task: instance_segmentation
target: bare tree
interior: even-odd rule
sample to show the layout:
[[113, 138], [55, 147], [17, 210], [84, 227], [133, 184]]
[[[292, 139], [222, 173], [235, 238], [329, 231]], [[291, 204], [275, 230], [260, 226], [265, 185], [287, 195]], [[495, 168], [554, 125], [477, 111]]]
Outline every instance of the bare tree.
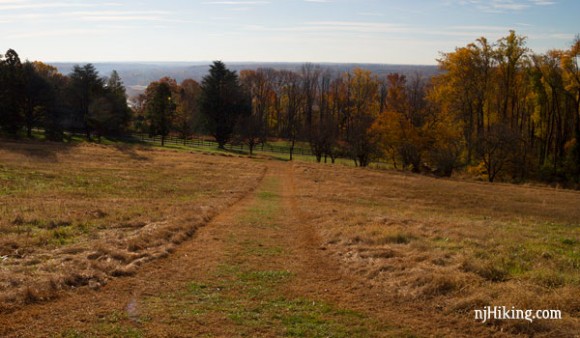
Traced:
[[301, 129], [303, 114], [302, 108], [304, 103], [304, 98], [301, 86], [301, 79], [299, 75], [293, 72], [287, 71], [282, 71], [281, 74], [284, 80], [285, 85], [284, 88], [284, 93], [286, 105], [285, 106], [285, 113], [286, 117], [285, 121], [286, 137], [288, 138], [290, 145], [290, 160], [293, 160], [294, 148]]
[[512, 131], [510, 127], [503, 123], [498, 123], [491, 126], [487, 132], [478, 139], [478, 149], [486, 170], [487, 172], [489, 182], [493, 182], [497, 177], [505, 168], [507, 164], [511, 161], [517, 148], [518, 140], [518, 136]]

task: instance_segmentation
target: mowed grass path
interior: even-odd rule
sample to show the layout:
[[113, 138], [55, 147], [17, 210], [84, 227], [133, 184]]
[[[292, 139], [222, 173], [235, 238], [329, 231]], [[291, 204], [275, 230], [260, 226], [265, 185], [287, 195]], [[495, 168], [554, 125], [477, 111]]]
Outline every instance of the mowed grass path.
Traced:
[[[340, 276], [321, 273], [308, 262], [320, 259], [315, 252], [318, 248], [304, 242], [300, 232], [308, 225], [300, 222], [288, 201], [287, 181], [282, 183], [289, 167], [281, 163], [272, 163], [268, 173], [258, 189], [227, 210], [221, 213], [205, 227], [199, 229], [193, 239], [182, 243], [168, 257], [145, 264], [135, 275], [113, 280], [98, 291], [82, 288], [49, 302], [33, 304], [0, 317], [0, 332], [3, 336], [98, 337], [188, 337], [196, 336], [221, 337], [255, 336], [338, 337], [399, 336], [402, 329], [394, 327], [382, 318], [375, 317], [367, 311], [354, 310], [320, 294], [328, 291], [320, 287], [333, 287], [326, 281]], [[333, 272], [338, 268], [332, 265]]]
[[195, 273], [196, 277], [184, 282], [177, 290], [164, 291], [136, 300], [133, 308], [120, 316], [110, 313], [103, 322], [84, 330], [64, 330], [61, 335], [69, 337], [99, 335], [103, 333], [129, 335], [137, 337], [155, 335], [176, 337], [183, 336], [231, 337], [278, 336], [301, 337], [358, 337], [381, 336], [393, 331], [387, 324], [359, 312], [337, 306], [322, 300], [288, 292], [288, 286], [303, 282], [299, 267], [293, 256], [298, 254], [288, 221], [293, 217], [288, 210], [284, 210], [280, 177], [269, 175], [251, 200], [234, 215], [219, 221], [220, 229], [214, 229], [222, 236], [219, 247], [213, 244], [212, 264], [205, 265]]

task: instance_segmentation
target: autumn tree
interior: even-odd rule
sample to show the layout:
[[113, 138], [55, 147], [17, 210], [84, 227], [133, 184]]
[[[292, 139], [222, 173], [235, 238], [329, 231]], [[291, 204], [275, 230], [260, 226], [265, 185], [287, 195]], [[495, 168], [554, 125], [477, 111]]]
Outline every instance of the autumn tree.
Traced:
[[240, 83], [236, 72], [228, 70], [222, 61], [215, 61], [210, 67], [209, 74], [203, 78], [201, 89], [200, 104], [201, 113], [204, 114], [207, 128], [217, 141], [219, 148], [224, 149], [226, 144], [230, 139], [240, 116], [248, 114], [251, 110], [251, 105], [245, 92]]
[[429, 107], [427, 109], [428, 113], [425, 116], [425, 124], [423, 128], [428, 146], [426, 152], [426, 160], [435, 174], [448, 177], [457, 169], [462, 168], [462, 157], [465, 147], [464, 133], [462, 129], [463, 124], [458, 121], [456, 116], [453, 112], [449, 110], [445, 103], [449, 100], [445, 95], [446, 90], [441, 90], [440, 86], [430, 86], [425, 93], [425, 98]]
[[325, 73], [321, 82], [321, 112], [319, 118], [319, 130], [321, 131], [323, 143], [323, 152], [325, 164], [329, 156], [331, 160], [331, 163], [335, 163], [336, 158], [342, 154], [342, 150], [340, 145], [341, 141], [341, 112], [345, 106], [343, 100], [341, 100], [341, 91], [342, 79], [339, 77], [331, 78], [329, 73]]
[[165, 141], [172, 128], [176, 111], [176, 105], [174, 95], [176, 84], [174, 79], [164, 78], [159, 81], [151, 83], [147, 88], [145, 95], [146, 97], [144, 105], [144, 109], [149, 128], [149, 134], [152, 136], [157, 135], [161, 135], [161, 145], [165, 146]]
[[569, 173], [576, 182], [580, 182], [580, 35], [577, 35], [570, 49], [564, 52], [562, 56], [561, 62], [563, 70], [564, 84], [564, 88], [570, 101], [573, 124], [574, 125], [573, 138], [567, 142], [566, 147], [568, 151], [567, 158], [567, 169]]
[[25, 125], [27, 137], [32, 138], [32, 129], [36, 127], [40, 127], [47, 111], [52, 102], [54, 93], [53, 92], [50, 83], [41, 76], [37, 71], [34, 64], [30, 62], [24, 62], [22, 70], [23, 92], [23, 97], [22, 108], [24, 124]]
[[527, 167], [530, 140], [525, 140], [527, 136], [526, 130], [530, 124], [531, 115], [526, 103], [529, 96], [529, 72], [530, 64], [529, 59], [530, 51], [526, 46], [526, 37], [518, 35], [514, 31], [510, 31], [508, 36], [498, 40], [495, 50], [496, 70], [495, 74], [496, 86], [494, 94], [497, 102], [494, 109], [498, 114], [498, 123], [506, 123], [518, 142], [511, 147], [510, 159], [514, 165], [508, 168], [513, 180], [523, 180], [528, 174], [526, 170], [521, 170]]
[[[441, 68], [446, 72], [433, 79], [435, 96], [430, 97], [447, 119], [451, 118], [461, 128], [466, 149], [464, 163], [468, 166], [480, 164], [492, 171], [486, 174], [493, 179], [497, 176], [495, 167], [511, 174], [513, 178], [529, 175], [525, 169], [529, 166], [531, 148], [534, 142], [535, 126], [531, 116], [534, 108], [531, 104], [531, 97], [529, 51], [525, 45], [525, 38], [510, 31], [509, 35], [491, 44], [483, 37], [465, 47], [457, 48], [455, 52], [444, 54], [439, 61]], [[490, 158], [499, 153], [503, 162], [497, 166]], [[498, 135], [499, 131], [510, 132], [504, 136], [515, 143], [509, 144]]]
[[248, 145], [251, 154], [253, 154], [254, 147], [259, 144], [266, 142], [268, 134], [268, 113], [270, 106], [272, 90], [269, 80], [267, 71], [263, 69], [259, 69], [255, 71], [251, 70], [245, 70], [240, 73], [240, 80], [243, 87], [248, 95], [251, 102], [251, 109], [248, 114], [241, 115], [237, 133], [243, 142]]
[[132, 119], [131, 129], [140, 133], [147, 133], [149, 132], [147, 124], [146, 110], [145, 112], [147, 98], [146, 93], [140, 93], [130, 99], [133, 118]]
[[254, 150], [258, 144], [266, 142], [265, 135], [261, 132], [264, 126], [263, 121], [255, 113], [249, 110], [244, 114], [240, 115], [235, 129], [236, 135], [236, 139], [243, 144], [248, 146], [250, 155], [253, 155]]
[[[423, 121], [420, 104], [420, 98], [415, 97], [415, 107], [411, 107], [410, 96], [407, 90], [407, 80], [406, 76], [394, 73], [387, 76], [388, 85], [387, 96], [387, 112], [392, 112], [396, 113], [392, 117], [397, 123], [397, 128], [399, 132], [398, 137], [392, 140], [398, 143], [397, 150], [404, 168], [411, 167], [413, 172], [420, 172], [422, 152], [424, 147], [421, 132]], [[420, 84], [416, 84], [414, 91], [420, 91]], [[421, 94], [413, 92], [414, 97]]]
[[423, 158], [428, 147], [428, 134], [432, 131], [425, 127], [427, 119], [427, 106], [425, 84], [418, 75], [408, 85], [406, 76], [394, 73], [387, 76], [387, 86], [384, 111], [375, 122], [372, 128], [383, 155], [392, 160], [395, 168], [399, 162], [404, 170], [409, 168], [414, 172], [420, 172]]
[[300, 73], [302, 81], [301, 87], [303, 91], [304, 101], [305, 125], [307, 129], [311, 128], [317, 96], [318, 90], [318, 83], [321, 72], [320, 66], [309, 63], [305, 63], [301, 68], [301, 72]]
[[347, 103], [345, 107], [347, 113], [343, 115], [348, 119], [348, 123], [349, 132], [346, 140], [348, 144], [347, 150], [356, 165], [363, 167], [368, 166], [377, 152], [375, 136], [373, 136], [371, 127], [378, 115], [380, 110], [378, 96], [379, 85], [376, 76], [369, 71], [357, 68], [350, 74], [348, 73], [344, 75], [344, 80], [348, 90], [345, 91]]
[[333, 124], [334, 120], [330, 117], [331, 97], [331, 93], [330, 89], [331, 83], [331, 75], [329, 71], [319, 71], [317, 75], [318, 84], [314, 93], [316, 94], [315, 101], [316, 109], [311, 109], [311, 119], [309, 127], [306, 129], [308, 133], [308, 139], [312, 152], [316, 156], [317, 162], [321, 162], [323, 156], [326, 157], [332, 153], [334, 128]]
[[174, 95], [176, 98], [176, 112], [174, 122], [174, 129], [184, 141], [192, 136], [192, 135], [199, 127], [201, 122], [201, 118], [199, 110], [199, 103], [198, 103], [201, 91], [201, 87], [197, 81], [190, 79], [184, 79], [178, 87], [176, 87], [177, 91]]
[[485, 167], [489, 182], [493, 182], [496, 178], [506, 167], [512, 159], [512, 155], [518, 144], [518, 135], [505, 123], [498, 123], [491, 126], [487, 132], [478, 139], [478, 151], [481, 155], [482, 160]]
[[520, 113], [518, 103], [519, 97], [518, 89], [521, 88], [521, 81], [525, 81], [524, 76], [524, 72], [526, 67], [525, 63], [529, 49], [525, 46], [526, 38], [518, 35], [512, 30], [508, 36], [500, 39], [497, 44], [494, 56], [497, 62], [497, 74], [499, 87], [497, 92], [499, 103], [499, 118], [508, 122], [512, 128], [518, 123]]
[[[44, 88], [41, 94], [42, 98], [40, 101], [43, 105], [44, 109], [36, 113], [41, 113], [41, 126], [44, 130], [45, 137], [49, 140], [54, 141], [62, 141], [64, 134], [65, 120], [71, 115], [71, 111], [67, 90], [69, 78], [58, 72], [56, 67], [37, 61], [33, 62], [35, 74], [41, 77], [49, 86]], [[36, 120], [36, 116], [31, 119]]]
[[433, 79], [439, 95], [445, 100], [439, 102], [446, 113], [454, 116], [457, 123], [461, 124], [466, 147], [465, 164], [471, 164], [475, 157], [476, 141], [483, 132], [485, 126], [489, 127], [493, 117], [489, 110], [492, 106], [492, 74], [495, 67], [494, 50], [486, 38], [482, 37], [464, 47], [457, 48], [454, 52], [443, 54], [439, 62], [440, 68], [445, 72]]
[[284, 107], [283, 102], [285, 97], [284, 92], [286, 84], [285, 81], [285, 74], [289, 71], [270, 69], [272, 68], [266, 70], [271, 91], [269, 125], [269, 136], [281, 137], [285, 136], [285, 125]]
[[302, 130], [303, 112], [303, 103], [304, 99], [302, 90], [301, 89], [301, 80], [299, 75], [293, 72], [287, 71], [282, 71], [280, 75], [284, 85], [282, 90], [283, 100], [285, 102], [284, 109], [285, 116], [284, 127], [284, 135], [288, 140], [290, 144], [290, 160], [293, 160], [293, 156], [296, 142]]
[[[539, 167], [543, 167], [547, 164], [555, 169], [560, 161], [563, 149], [562, 141], [564, 136], [558, 131], [562, 131], [559, 121], [562, 121], [563, 103], [565, 94], [564, 90], [562, 74], [560, 67], [560, 53], [557, 51], [551, 51], [544, 55], [535, 55], [532, 57], [534, 66], [530, 72], [532, 76], [531, 82], [535, 95], [535, 113], [533, 117], [534, 127], [534, 138], [538, 145], [538, 163]], [[558, 152], [556, 148], [562, 149]], [[558, 143], [562, 146], [558, 148]]]

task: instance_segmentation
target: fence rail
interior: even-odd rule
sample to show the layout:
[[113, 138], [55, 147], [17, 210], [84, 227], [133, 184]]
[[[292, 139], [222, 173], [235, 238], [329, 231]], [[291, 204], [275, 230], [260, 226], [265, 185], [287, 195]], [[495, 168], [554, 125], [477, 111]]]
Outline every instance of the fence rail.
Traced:
[[[189, 147], [194, 147], [198, 148], [202, 147], [211, 148], [218, 148], [218, 143], [212, 140], [208, 140], [204, 138], [194, 137], [185, 139], [173, 136], [167, 136], [164, 141], [167, 145], [179, 145]], [[254, 147], [254, 151], [262, 151], [289, 155], [290, 151], [289, 147], [274, 145], [265, 143], [263, 144], [259, 144]], [[160, 136], [149, 136], [148, 134], [136, 133], [131, 135], [131, 140], [137, 140], [146, 143], [161, 144], [162, 140]], [[249, 151], [248, 145], [241, 143], [232, 143], [230, 142], [225, 145], [226, 150], [237, 151]], [[296, 155], [312, 156], [312, 150], [299, 147], [295, 147], [293, 153]]]
[[[219, 143], [200, 137], [193, 137], [186, 139], [173, 136], [167, 136], [164, 143], [171, 145], [175, 145], [198, 148], [217, 148]], [[123, 136], [111, 138], [111, 139], [126, 142], [138, 142], [154, 144], [161, 144], [161, 136], [150, 136], [145, 133], [133, 133], [129, 136]], [[260, 151], [290, 155], [290, 147], [281, 146], [264, 143], [256, 146], [253, 151]], [[224, 145], [227, 150], [244, 152], [249, 151], [249, 147], [241, 143], [236, 144], [231, 142]], [[309, 148], [295, 147], [293, 153], [294, 155], [315, 156]], [[85, 137], [84, 133], [72, 131], [65, 131], [66, 137]], [[389, 165], [389, 161], [379, 160], [375, 160], [370, 163], [377, 166]], [[36, 127], [33, 131], [40, 133], [45, 131]], [[351, 159], [347, 157], [339, 156], [340, 159]]]

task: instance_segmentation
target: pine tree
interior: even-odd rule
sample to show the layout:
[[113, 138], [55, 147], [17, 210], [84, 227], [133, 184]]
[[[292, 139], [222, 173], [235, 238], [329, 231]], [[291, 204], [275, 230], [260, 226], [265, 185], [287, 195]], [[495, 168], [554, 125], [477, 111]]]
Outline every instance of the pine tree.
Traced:
[[102, 78], [100, 78], [98, 72], [92, 64], [87, 64], [83, 66], [76, 65], [73, 69], [73, 72], [70, 74], [71, 96], [77, 119], [85, 133], [88, 140], [91, 140], [91, 133], [93, 129], [90, 122], [90, 113], [91, 104], [102, 94], [104, 86], [104, 82]]
[[241, 85], [236, 72], [228, 70], [223, 62], [216, 60], [210, 68], [209, 74], [203, 78], [201, 96], [201, 112], [205, 115], [207, 129], [212, 133], [218, 143], [220, 149], [224, 149], [225, 144], [231, 139], [235, 126], [241, 116], [248, 116], [251, 112], [251, 103]]
[[22, 113], [24, 86], [22, 65], [19, 56], [14, 50], [11, 49], [6, 52], [4, 60], [0, 60], [0, 128], [8, 134], [14, 137], [18, 136], [19, 131], [23, 125], [23, 118]]

